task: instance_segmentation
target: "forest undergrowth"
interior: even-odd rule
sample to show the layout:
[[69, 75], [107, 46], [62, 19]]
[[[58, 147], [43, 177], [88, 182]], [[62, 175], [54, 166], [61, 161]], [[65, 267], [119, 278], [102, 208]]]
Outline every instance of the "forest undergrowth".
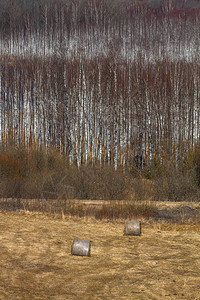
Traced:
[[[150, 164], [142, 169], [135, 165], [128, 169], [121, 169], [115, 170], [113, 166], [102, 166], [89, 164], [79, 168], [75, 165], [70, 165], [65, 156], [61, 155], [59, 151], [53, 148], [43, 149], [34, 143], [29, 149], [12, 149], [0, 152], [0, 187], [1, 193], [0, 198], [1, 210], [15, 211], [19, 210], [32, 211], [37, 211], [54, 214], [71, 215], [82, 217], [87, 216], [93, 216], [97, 219], [126, 219], [134, 217], [140, 217], [158, 219], [167, 219], [173, 221], [189, 219], [199, 219], [199, 211], [182, 206], [182, 202], [198, 202], [200, 193], [200, 152], [198, 147], [189, 153], [179, 165], [175, 165], [172, 161], [161, 161], [155, 157]], [[156, 202], [169, 201], [179, 202], [182, 210], [178, 212], [176, 209], [161, 210], [156, 206]], [[89, 205], [85, 206], [80, 202], [75, 203], [73, 199], [92, 200], [101, 200], [101, 206]]]

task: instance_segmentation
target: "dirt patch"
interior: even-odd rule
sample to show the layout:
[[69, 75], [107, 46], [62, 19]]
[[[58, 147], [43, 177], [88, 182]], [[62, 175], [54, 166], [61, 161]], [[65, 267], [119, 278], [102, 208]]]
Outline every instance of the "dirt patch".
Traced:
[[192, 220], [193, 222], [196, 220], [200, 220], [200, 208], [195, 208], [185, 205], [187, 206], [181, 206], [173, 208], [170, 208], [158, 209], [156, 212], [155, 220], [168, 220], [174, 222], [178, 222], [182, 221], [183, 222], [188, 220]]
[[[199, 299], [200, 289], [200, 256], [199, 252], [200, 240], [200, 225], [182, 225], [162, 223], [142, 223], [142, 237], [123, 237], [124, 221], [110, 222], [100, 221], [90, 218], [73, 218], [67, 217], [60, 219], [37, 213], [11, 212], [0, 212], [0, 300], [17, 299], [123, 299]], [[71, 255], [71, 247], [74, 237], [92, 240], [91, 257], [79, 257]]]

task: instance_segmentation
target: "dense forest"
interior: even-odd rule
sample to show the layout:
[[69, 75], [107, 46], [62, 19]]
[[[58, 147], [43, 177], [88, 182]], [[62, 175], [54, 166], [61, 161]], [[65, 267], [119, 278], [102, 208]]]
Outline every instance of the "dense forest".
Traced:
[[29, 149], [33, 144], [44, 149], [52, 147], [58, 149], [70, 165], [82, 166], [87, 165], [113, 166], [115, 170], [120, 168], [130, 171], [134, 169], [149, 171], [148, 166], [155, 160], [162, 164], [165, 160], [172, 161], [176, 165], [186, 160], [191, 151], [198, 151], [200, 132], [200, 7], [200, 1], [168, 0], [161, 1], [123, 0], [68, 0], [46, 0], [28, 1], [19, 0], [15, 1], [0, 1], [0, 92], [0, 113], [1, 151], [23, 148]]

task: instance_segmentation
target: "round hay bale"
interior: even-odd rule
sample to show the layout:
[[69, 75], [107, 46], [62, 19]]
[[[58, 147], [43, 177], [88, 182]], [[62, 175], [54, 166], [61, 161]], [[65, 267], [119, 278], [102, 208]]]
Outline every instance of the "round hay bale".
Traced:
[[124, 235], [139, 236], [141, 235], [141, 222], [138, 220], [134, 220], [136, 221], [129, 221], [125, 224]]
[[72, 245], [71, 249], [71, 253], [72, 255], [85, 256], [90, 256], [91, 242], [91, 241], [84, 240], [77, 238], [75, 238]]

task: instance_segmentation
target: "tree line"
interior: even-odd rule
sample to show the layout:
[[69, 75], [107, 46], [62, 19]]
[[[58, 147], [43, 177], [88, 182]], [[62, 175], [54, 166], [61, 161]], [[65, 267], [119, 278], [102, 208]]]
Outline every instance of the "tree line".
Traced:
[[8, 140], [14, 145], [29, 145], [33, 140], [46, 147], [50, 145], [59, 148], [61, 152], [68, 156], [70, 163], [75, 163], [79, 166], [90, 162], [94, 164], [96, 160], [101, 164], [114, 164], [116, 169], [118, 165], [128, 166], [136, 155], [143, 156], [146, 162], [150, 161], [154, 154], [164, 157], [168, 153], [169, 157], [173, 155], [177, 158], [193, 146], [198, 143], [200, 135], [200, 103], [199, 98], [200, 72], [197, 64], [183, 61], [172, 62], [164, 61], [142, 65], [140, 60], [135, 61], [130, 64], [126, 61], [115, 61], [112, 56], [81, 60], [76, 58], [64, 59], [55, 57], [48, 59], [35, 58], [31, 60], [17, 58], [12, 62], [5, 58], [1, 63], [1, 144], [5, 145]]
[[8, 145], [29, 147], [30, 144], [35, 143], [46, 148], [53, 146], [66, 156], [70, 164], [82, 165], [87, 164], [113, 165], [116, 170], [119, 166], [129, 170], [134, 165], [141, 169], [156, 156], [162, 160], [173, 157], [177, 161], [183, 158], [191, 148], [199, 143], [200, 131], [200, 112], [199, 89], [200, 84], [199, 57], [200, 10], [178, 5], [173, 0], [155, 8], [143, 1], [82, 0], [78, 1], [39, 1], [1, 1], [0, 8], [1, 19], [0, 30], [1, 55], [0, 60], [0, 89], [1, 147], [6, 149]]

